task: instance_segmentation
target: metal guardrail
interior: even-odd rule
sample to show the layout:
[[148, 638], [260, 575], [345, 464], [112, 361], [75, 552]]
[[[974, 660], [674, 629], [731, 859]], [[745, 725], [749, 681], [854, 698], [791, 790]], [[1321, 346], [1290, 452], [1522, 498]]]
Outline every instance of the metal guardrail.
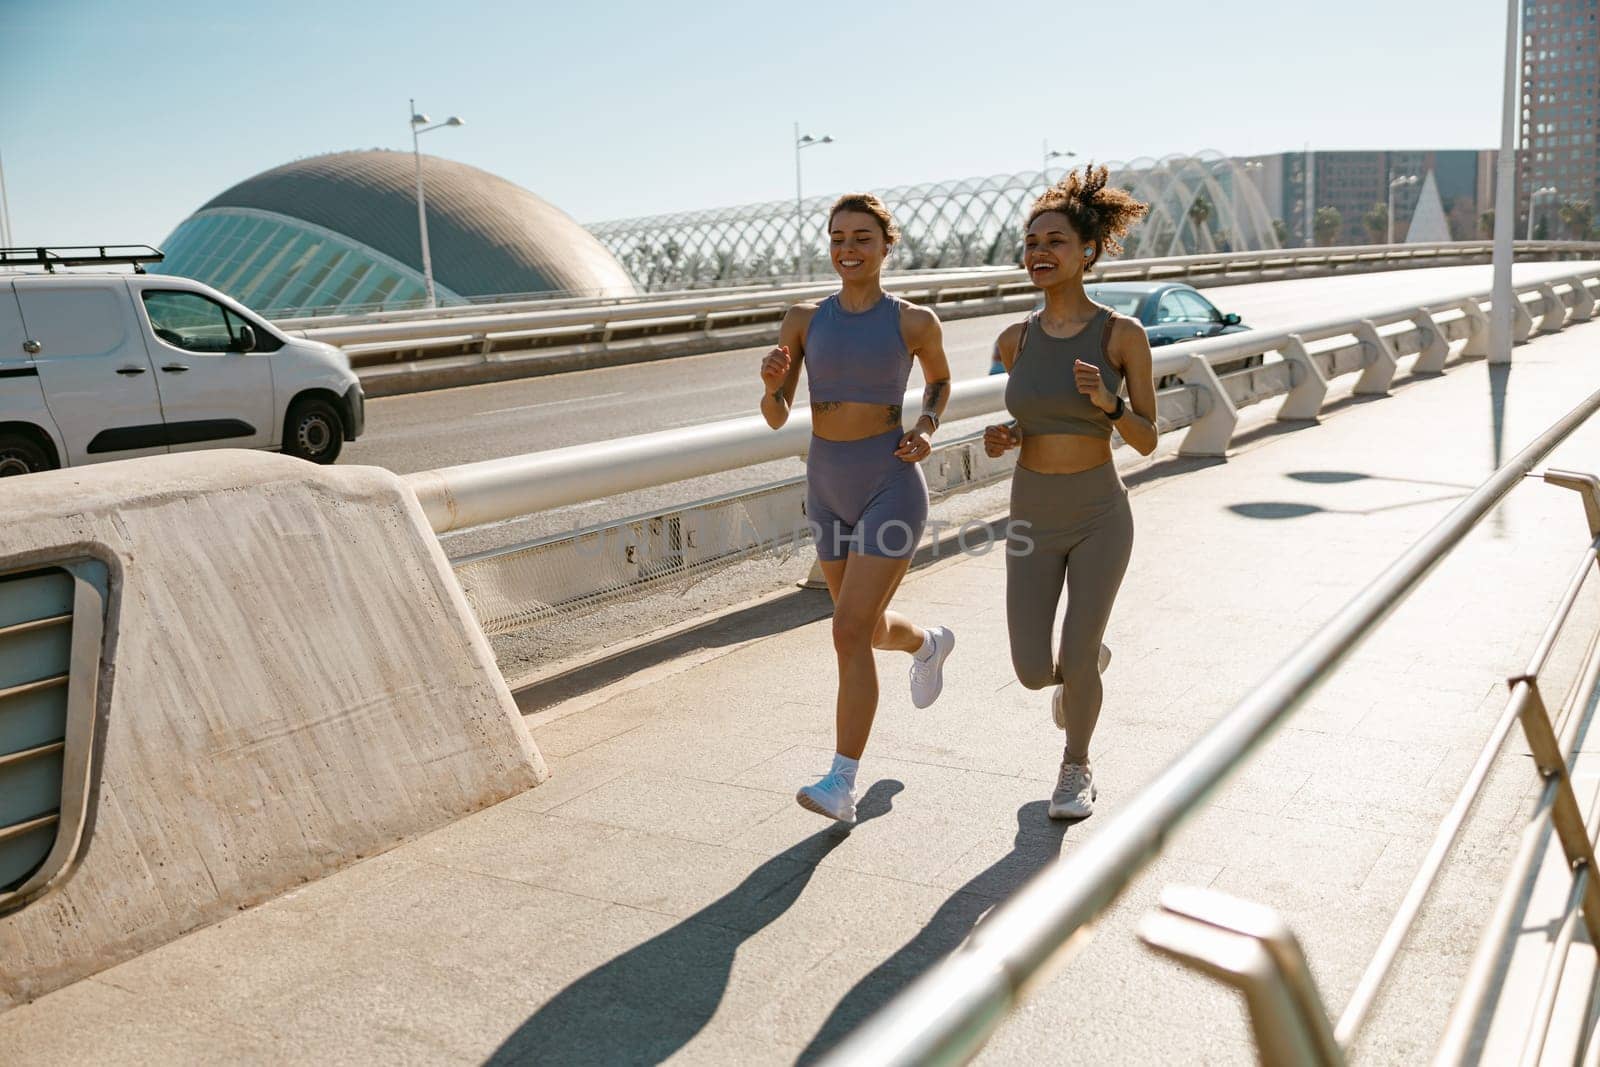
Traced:
[[[1600, 409], [1597, 390], [1482, 484], [1223, 717], [1076, 854], [1073, 864], [1048, 867], [992, 912], [965, 943], [850, 1036], [824, 1061], [835, 1067], [963, 1063], [974, 1054], [1033, 983], [1089, 942], [1095, 921], [1157, 856], [1173, 833], [1416, 587], [1550, 452]], [[1197, 890], [1170, 891], [1141, 933], [1153, 945], [1237, 986], [1246, 994], [1264, 1063], [1341, 1064], [1443, 858], [1431, 853], [1335, 1034], [1293, 937], [1270, 910]], [[1535, 818], [1554, 818], [1577, 873], [1571, 911], [1583, 903], [1586, 924], [1600, 920], [1600, 898], [1586, 875], [1592, 863], [1590, 836], [1572, 798], [1563, 748], [1570, 749], [1582, 715], [1570, 714], [1559, 743], [1533, 693], [1552, 640], [1547, 634], [1527, 675], [1513, 680], [1513, 699], [1486, 748], [1487, 760], [1498, 750], [1512, 721], [1521, 718], [1547, 786]], [[1461, 1057], [1499, 952], [1514, 925], [1515, 883], [1508, 882], [1441, 1050], [1448, 1063]], [[1593, 477], [1549, 473], [1554, 484], [1581, 483], [1593, 538], [1583, 566], [1592, 568], [1600, 535], [1600, 494]], [[1466, 809], [1459, 800], [1434, 844], [1436, 853], [1453, 840]], [[1598, 677], [1593, 651], [1577, 708], [1588, 701]], [[1475, 796], [1487, 769], [1481, 759], [1462, 796]], [[1512, 879], [1525, 875], [1533, 863], [1525, 848], [1513, 865]], [[1565, 619], [1577, 590], [1570, 590], [1550, 634]]]
[[[1285, 395], [1279, 419], [1314, 419], [1328, 395], [1328, 377], [1359, 370], [1356, 393], [1387, 393], [1402, 355], [1417, 352], [1413, 373], [1442, 372], [1452, 340], [1465, 339], [1464, 354], [1486, 356], [1488, 325], [1482, 306], [1487, 288], [1425, 305], [1405, 304], [1358, 316], [1335, 317], [1289, 329], [1251, 331], [1158, 348], [1153, 365], [1157, 378], [1172, 376], [1180, 383], [1159, 397], [1163, 429], [1188, 426], [1180, 453], [1193, 456], [1224, 456], [1238, 421], [1238, 406]], [[411, 474], [406, 477], [435, 531], [442, 533], [626, 492], [804, 454], [810, 438], [810, 410], [800, 407], [781, 430], [773, 431], [759, 415]], [[1517, 340], [1594, 316], [1596, 271], [1591, 268], [1567, 280], [1519, 285], [1514, 323]], [[1005, 375], [954, 382], [945, 422], [1003, 411]], [[1213, 367], [1268, 353], [1279, 353], [1281, 361], [1219, 378]], [[905, 410], [916, 411], [920, 391], [906, 393]], [[1537, 319], [1525, 304], [1536, 304]]]
[[[730, 292], [697, 290], [684, 293], [598, 301], [586, 298], [488, 305], [364, 317], [357, 321], [286, 321], [278, 324], [296, 334], [343, 347], [357, 368], [470, 355], [485, 360], [496, 354], [589, 345], [602, 350], [621, 343], [656, 344], [771, 328], [793, 302], [826, 296], [838, 287], [832, 281]], [[1452, 242], [1437, 244], [1295, 249], [1107, 262], [1093, 273], [1092, 281], [1163, 279], [1251, 279], [1325, 275], [1337, 271], [1488, 263], [1493, 248], [1489, 242]], [[996, 311], [1035, 299], [1037, 294], [1024, 270], [1007, 268], [908, 274], [885, 277], [885, 289], [936, 307], [972, 306]], [[1600, 242], [1518, 242], [1515, 254], [1522, 260], [1600, 255]]]

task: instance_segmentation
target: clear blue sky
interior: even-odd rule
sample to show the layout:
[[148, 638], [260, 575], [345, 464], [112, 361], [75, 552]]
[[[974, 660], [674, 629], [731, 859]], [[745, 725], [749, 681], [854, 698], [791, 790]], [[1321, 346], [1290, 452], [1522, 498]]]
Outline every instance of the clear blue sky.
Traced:
[[807, 192], [822, 193], [1037, 168], [1041, 141], [1112, 161], [1212, 148], [1232, 155], [1313, 147], [1489, 147], [1497, 143], [1504, 0], [1345, 0], [1337, 5], [1259, 0], [1075, 0], [864, 5], [830, 0], [784, 5], [701, 0], [591, 3], [369, 0], [274, 0], [270, 3], [95, 0], [0, 0], [0, 142], [15, 238], [21, 243], [157, 242], [201, 203], [237, 181], [293, 158], [356, 147], [409, 148], [406, 102], [411, 95], [436, 120], [458, 112], [469, 125], [425, 135], [425, 150], [489, 170], [533, 190], [584, 221], [793, 196], [792, 121], [839, 143], [805, 152]]

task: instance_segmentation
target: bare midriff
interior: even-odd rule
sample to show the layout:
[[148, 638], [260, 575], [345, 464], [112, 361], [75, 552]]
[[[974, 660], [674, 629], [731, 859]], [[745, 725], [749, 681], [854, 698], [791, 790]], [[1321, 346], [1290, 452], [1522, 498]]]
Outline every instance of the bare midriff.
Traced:
[[1023, 437], [1018, 461], [1020, 465], [1033, 472], [1047, 474], [1070, 474], [1092, 469], [1112, 460], [1112, 451], [1109, 439], [1072, 434], [1054, 433]]
[[852, 441], [876, 436], [901, 427], [901, 411], [899, 407], [876, 403], [849, 401], [811, 403], [813, 432], [815, 436], [831, 441]]

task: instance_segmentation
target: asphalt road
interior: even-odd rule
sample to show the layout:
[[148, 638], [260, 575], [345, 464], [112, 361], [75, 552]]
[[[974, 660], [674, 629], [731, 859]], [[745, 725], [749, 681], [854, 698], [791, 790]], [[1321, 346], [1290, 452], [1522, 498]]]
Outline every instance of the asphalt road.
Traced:
[[[346, 448], [341, 462], [379, 465], [404, 473], [756, 414], [760, 390], [757, 367], [765, 347], [370, 400], [366, 436]], [[1377, 309], [1408, 300], [1442, 299], [1473, 286], [1489, 286], [1491, 267], [1475, 266], [1394, 272], [1234, 286], [1203, 290], [1222, 310], [1240, 313], [1247, 325], [1264, 328], [1317, 319], [1359, 307]], [[559, 509], [507, 523], [447, 535], [444, 547], [454, 557], [696, 500], [798, 474], [804, 469], [799, 460], [787, 460]], [[1016, 314], [953, 321], [945, 325], [946, 347], [956, 379], [985, 375], [995, 334], [1017, 318]], [[1518, 282], [1569, 275], [1576, 263], [1519, 264]], [[945, 427], [945, 437], [982, 425], [976, 420]]]

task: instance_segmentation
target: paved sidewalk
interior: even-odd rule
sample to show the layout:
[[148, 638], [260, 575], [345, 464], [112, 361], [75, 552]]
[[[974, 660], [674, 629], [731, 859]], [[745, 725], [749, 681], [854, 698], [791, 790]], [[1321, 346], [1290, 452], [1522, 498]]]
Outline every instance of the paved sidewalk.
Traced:
[[[1402, 383], [1390, 399], [1346, 403], [1317, 427], [1261, 430], [1224, 465], [1155, 464], [1133, 477], [1137, 544], [1108, 640], [1116, 652], [1094, 753], [1101, 800], [1095, 817], [1068, 828], [1043, 815], [1062, 746], [1043, 693], [1025, 691], [1012, 679], [1003, 615], [1003, 554], [947, 558], [912, 572], [895, 604], [920, 621], [948, 623], [960, 637], [940, 703], [925, 712], [910, 707], [903, 656], [880, 655], [883, 703], [863, 768], [863, 822], [848, 834], [795, 806], [793, 789], [824, 771], [832, 749], [832, 653], [826, 620], [783, 629], [749, 613], [753, 635], [659, 665], [530, 719], [554, 776], [534, 791], [0, 1017], [0, 1062], [321, 1062], [780, 1063], [811, 1059], [957, 943], [984, 912], [1046, 863], [1064, 862], [1267, 671], [1490, 472], [1497, 424], [1508, 457], [1600, 383], [1600, 325], [1583, 325], [1523, 347], [1509, 376], [1477, 363], [1455, 365], [1443, 379]], [[980, 1063], [1254, 1063], [1243, 1012], [1230, 993], [1143, 950], [1131, 932], [1165, 883], [1208, 885], [1280, 908], [1303, 940], [1327, 1002], [1342, 1007], [1505, 697], [1502, 680], [1532, 649], [1585, 542], [1582, 512], [1573, 494], [1530, 482], [1449, 560], [1222, 794], [1195, 817], [1084, 950], [1007, 1023]], [[1361, 1062], [1415, 1063], [1432, 1049], [1536, 784], [1525, 756], [1506, 757], [1361, 1047]], [[1555, 465], [1600, 469], [1600, 420], [1558, 452]]]

